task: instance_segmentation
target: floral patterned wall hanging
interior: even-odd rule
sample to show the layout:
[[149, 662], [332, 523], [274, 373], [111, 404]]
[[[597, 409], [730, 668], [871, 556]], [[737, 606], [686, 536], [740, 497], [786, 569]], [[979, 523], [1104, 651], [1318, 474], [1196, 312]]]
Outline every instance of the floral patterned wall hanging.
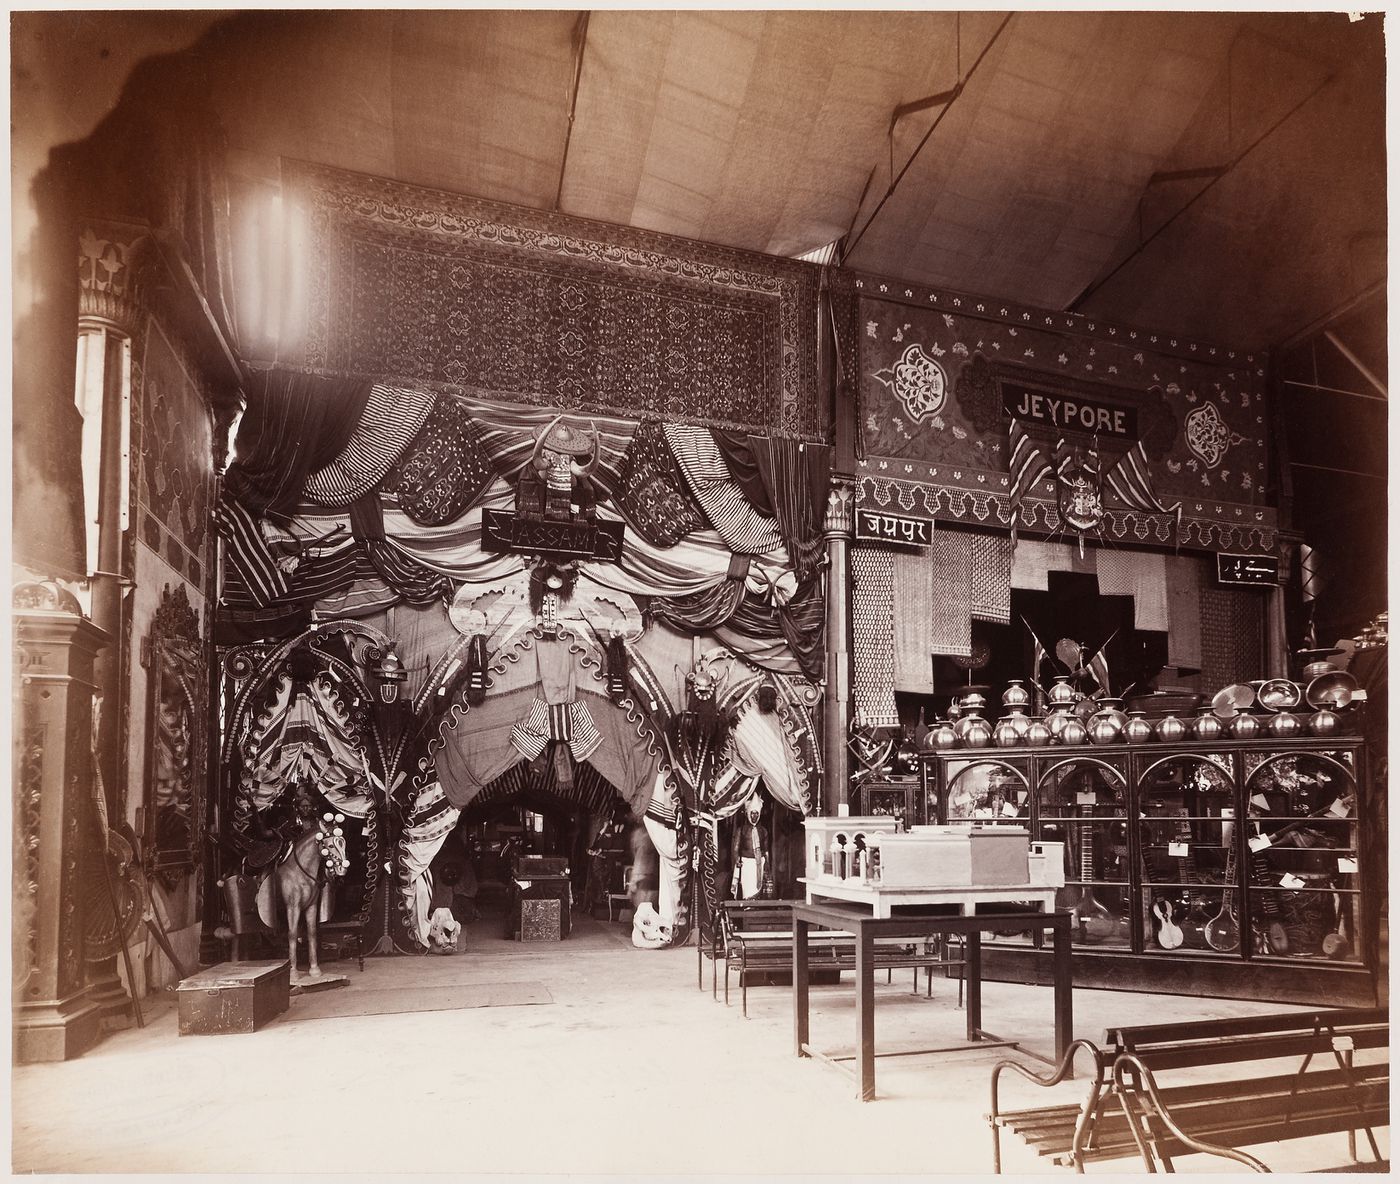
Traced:
[[[883, 507], [979, 522], [1005, 530], [1012, 523], [1009, 428], [1013, 417], [1050, 452], [1060, 439], [1097, 452], [1107, 473], [1120, 464], [1136, 465], [1158, 503], [1181, 506], [1180, 545], [1212, 549], [1270, 549], [1274, 540], [1277, 513], [1265, 503], [1266, 465], [1265, 358], [1215, 346], [985, 298], [938, 291], [865, 276], [855, 276], [842, 336], [854, 337], [859, 406], [857, 431], [861, 501]], [[1173, 517], [1116, 501], [1110, 488], [1103, 528], [1109, 539], [1166, 544], [1177, 542]], [[1025, 491], [1021, 528], [1044, 533], [1059, 529], [1058, 489], [1051, 475]]]

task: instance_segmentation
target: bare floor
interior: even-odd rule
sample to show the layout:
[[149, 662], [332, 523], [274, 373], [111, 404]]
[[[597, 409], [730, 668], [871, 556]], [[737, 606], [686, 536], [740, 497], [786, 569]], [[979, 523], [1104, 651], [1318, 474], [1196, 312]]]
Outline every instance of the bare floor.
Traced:
[[[306, 1020], [316, 996], [295, 997], [287, 1015], [255, 1035], [179, 1037], [173, 1003], [160, 1004], [147, 1028], [114, 1033], [77, 1061], [13, 1070], [13, 1169], [17, 1172], [214, 1172], [708, 1174], [991, 1173], [986, 1113], [990, 1069], [1003, 1049], [889, 1058], [877, 1062], [878, 1101], [859, 1103], [851, 1080], [822, 1063], [793, 1056], [790, 987], [751, 988], [748, 1020], [711, 998], [708, 962], [703, 990], [697, 989], [695, 949], [636, 951], [626, 926], [576, 915], [574, 935], [558, 946], [502, 941], [499, 921], [488, 918], [472, 928], [460, 956], [369, 959], [364, 973], [346, 962], [353, 992], [458, 988], [456, 998], [512, 998], [504, 984], [525, 984], [528, 997], [552, 1002]], [[932, 1000], [911, 993], [912, 971], [878, 988], [877, 1037], [881, 1052], [960, 1042], [963, 1033], [955, 980], [935, 979]], [[1279, 1009], [1265, 1003], [1082, 990], [1074, 992], [1076, 1034], [1096, 1039], [1109, 1024], [1253, 1014]], [[1050, 989], [991, 982], [984, 987], [984, 1024], [1047, 1056], [1052, 1050]], [[838, 1055], [854, 1044], [853, 992], [848, 975], [841, 985], [813, 987], [812, 1041]], [[1345, 1135], [1256, 1148], [1275, 1171], [1325, 1170], [1347, 1163]], [[1004, 1170], [1018, 1175], [1046, 1167], [1008, 1139]], [[1191, 1157], [1177, 1162], [1178, 1171], [1237, 1170], [1227, 1161]], [[1010, 1084], [1010, 1098], [1038, 1104], [1046, 1093]], [[1066, 1099], [1083, 1096], [1083, 1084], [1067, 1083], [1057, 1090]]]

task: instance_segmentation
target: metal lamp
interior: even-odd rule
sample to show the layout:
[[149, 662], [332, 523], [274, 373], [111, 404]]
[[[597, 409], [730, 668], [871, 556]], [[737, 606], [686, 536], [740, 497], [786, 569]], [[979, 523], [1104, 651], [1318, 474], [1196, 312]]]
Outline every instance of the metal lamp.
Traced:
[[381, 701], [388, 706], [397, 702], [401, 686], [407, 678], [407, 673], [400, 658], [395, 651], [394, 644], [390, 643], [385, 649], [378, 663], [371, 668], [371, 673], [379, 683], [379, 693]]

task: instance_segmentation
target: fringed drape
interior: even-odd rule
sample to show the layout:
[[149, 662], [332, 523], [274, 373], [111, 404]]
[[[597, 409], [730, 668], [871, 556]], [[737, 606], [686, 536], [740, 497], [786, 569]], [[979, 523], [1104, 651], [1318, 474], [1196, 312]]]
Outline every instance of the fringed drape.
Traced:
[[823, 524], [828, 493], [832, 448], [828, 445], [807, 443], [789, 438], [749, 436], [749, 442], [799, 583], [809, 580], [817, 571], [824, 552]]

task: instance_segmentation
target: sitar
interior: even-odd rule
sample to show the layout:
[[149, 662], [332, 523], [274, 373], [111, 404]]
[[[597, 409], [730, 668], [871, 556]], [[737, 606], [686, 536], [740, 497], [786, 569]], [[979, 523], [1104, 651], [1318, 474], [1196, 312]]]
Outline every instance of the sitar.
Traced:
[[[1092, 943], [1101, 942], [1117, 932], [1117, 922], [1110, 910], [1095, 898], [1091, 883], [1093, 868], [1093, 828], [1091, 823], [1081, 822], [1078, 827], [1080, 844], [1081, 882], [1079, 897], [1071, 913], [1081, 941]], [[1087, 806], [1081, 806], [1081, 816], [1087, 816]]]
[[1206, 943], [1217, 952], [1232, 952], [1240, 946], [1240, 930], [1234, 904], [1237, 863], [1237, 851], [1232, 837], [1225, 873], [1226, 888], [1223, 894], [1221, 911], [1208, 922], [1205, 928]]

